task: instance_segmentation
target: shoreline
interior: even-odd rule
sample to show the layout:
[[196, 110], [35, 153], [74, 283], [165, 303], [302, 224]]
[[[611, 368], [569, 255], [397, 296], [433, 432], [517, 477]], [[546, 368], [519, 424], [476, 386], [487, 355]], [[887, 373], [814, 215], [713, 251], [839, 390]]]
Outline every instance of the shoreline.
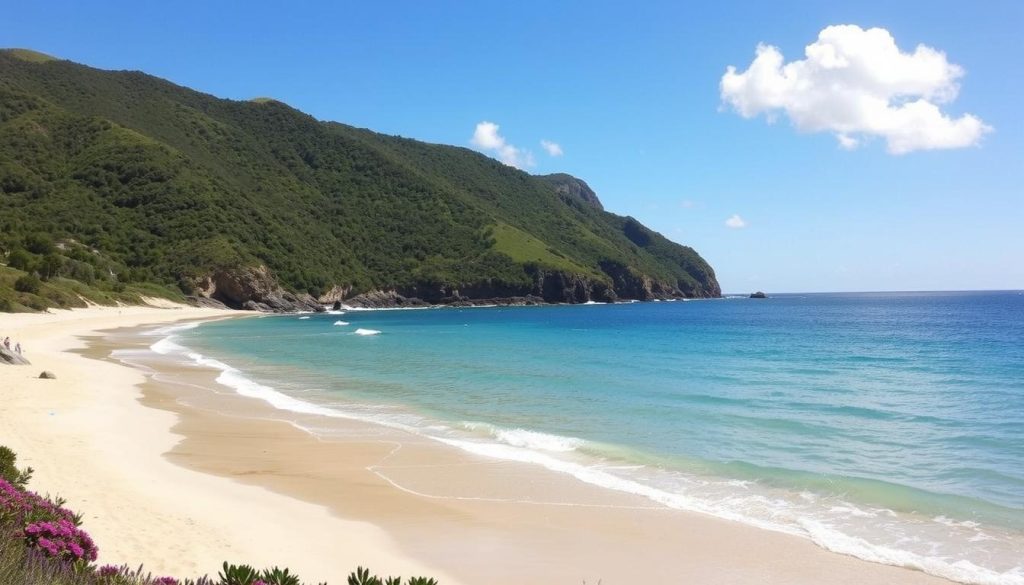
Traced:
[[[132, 372], [131, 379], [142, 388], [104, 397], [104, 406], [119, 409], [129, 418], [148, 419], [149, 424], [123, 429], [137, 444], [129, 463], [158, 469], [165, 476], [188, 476], [186, 491], [220, 527], [231, 512], [209, 504], [231, 493], [236, 514], [251, 513], [257, 494], [265, 506], [301, 508], [317, 521], [317, 535], [292, 532], [301, 524], [288, 518], [275, 525], [308, 554], [304, 556], [275, 547], [258, 548], [250, 528], [224, 529], [220, 551], [232, 551], [236, 555], [208, 562], [197, 556], [186, 557], [203, 568], [175, 573], [182, 577], [214, 572], [222, 560], [289, 567], [307, 579], [338, 582], [358, 564], [387, 573], [408, 572], [393, 565], [423, 567], [417, 573], [437, 577], [441, 583], [542, 583], [603, 582], [858, 583], [949, 583], [918, 571], [873, 563], [829, 552], [807, 540], [694, 513], [658, 507], [638, 496], [615, 493], [527, 465], [474, 456], [403, 432], [345, 420], [340, 435], [323, 441], [287, 422], [268, 404], [230, 392], [215, 382], [217, 371], [146, 363], [150, 374], [113, 362], [109, 352], [148, 348], [136, 331], [159, 324], [142, 318], [97, 338], [95, 333], [112, 327], [83, 328], [74, 334], [95, 334], [83, 353], [102, 362], [75, 355], [78, 366]], [[95, 533], [104, 562], [111, 545], [102, 524], [119, 533], [132, 518], [95, 516], [93, 495], [84, 486], [52, 485], [38, 446], [48, 438], [40, 429], [24, 429], [39, 438], [10, 445], [21, 455], [20, 463], [40, 469], [32, 486], [41, 491], [57, 491], [86, 514], [86, 528]], [[386, 542], [392, 567], [378, 555], [325, 565], [306, 547], [323, 538], [321, 524], [341, 523], [349, 543], [366, 544], [365, 533], [377, 538], [375, 552]], [[96, 450], [109, 458], [104, 464], [79, 469], [85, 476], [128, 464], [107, 435]], [[130, 476], [117, 483], [125, 491], [149, 493], [154, 481]], [[153, 510], [136, 510], [138, 521], [152, 513], [174, 513], [167, 501]], [[147, 542], [140, 534], [134, 549], [128, 545], [121, 554], [147, 552]], [[17, 422], [6, 407], [0, 416], [6, 429]], [[94, 407], [78, 404], [84, 419], [94, 415]], [[29, 407], [38, 396], [16, 396]], [[82, 444], [97, 437], [75, 435]], [[238, 556], [244, 549], [263, 556]], [[55, 351], [69, 359], [66, 347]], [[138, 554], [122, 562], [139, 562]]]

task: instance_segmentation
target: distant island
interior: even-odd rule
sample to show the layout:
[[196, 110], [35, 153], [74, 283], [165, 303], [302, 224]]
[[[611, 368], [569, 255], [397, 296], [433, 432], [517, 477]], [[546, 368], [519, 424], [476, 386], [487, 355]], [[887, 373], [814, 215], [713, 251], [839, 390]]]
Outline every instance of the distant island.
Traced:
[[316, 119], [272, 98], [237, 101], [219, 99], [140, 72], [100, 70], [26, 50], [0, 50], [0, 162], [0, 261], [0, 310], [26, 310], [128, 300], [145, 294], [226, 307], [276, 311], [320, 309], [337, 302], [368, 306], [451, 303], [575, 303], [721, 296], [714, 271], [694, 249], [673, 242], [631, 218], [608, 213], [585, 181], [565, 174], [533, 176], [466, 148], [430, 144]]

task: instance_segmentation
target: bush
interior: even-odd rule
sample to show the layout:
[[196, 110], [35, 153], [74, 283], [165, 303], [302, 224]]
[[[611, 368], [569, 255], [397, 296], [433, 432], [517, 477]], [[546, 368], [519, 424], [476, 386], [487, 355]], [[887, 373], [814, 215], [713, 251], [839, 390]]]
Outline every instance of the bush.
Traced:
[[16, 248], [9, 253], [7, 261], [8, 266], [27, 272], [31, 272], [34, 271], [37, 264], [37, 261], [35, 257], [25, 250], [21, 248]]
[[21, 292], [35, 294], [39, 292], [41, 286], [41, 282], [39, 278], [30, 274], [19, 277], [14, 284], [14, 290]]
[[27, 235], [25, 238], [25, 247], [30, 251], [36, 254], [43, 255], [54, 253], [56, 248], [51, 237], [45, 233], [40, 232]]
[[21, 471], [16, 466], [16, 455], [12, 450], [5, 446], [0, 446], [0, 478], [16, 487], [23, 488], [29, 481], [33, 472], [31, 466]]

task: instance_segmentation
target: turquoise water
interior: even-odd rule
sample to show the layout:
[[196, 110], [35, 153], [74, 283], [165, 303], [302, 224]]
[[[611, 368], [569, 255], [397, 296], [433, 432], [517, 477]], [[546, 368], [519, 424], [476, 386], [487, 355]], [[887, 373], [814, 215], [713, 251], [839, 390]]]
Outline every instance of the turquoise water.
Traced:
[[780, 295], [767, 300], [734, 299], [613, 305], [346, 312], [341, 315], [286, 316], [223, 321], [177, 332], [153, 349], [171, 354], [185, 346], [225, 370], [221, 382], [289, 409], [344, 413], [421, 432], [468, 451], [534, 463], [612, 489], [637, 493], [667, 506], [700, 511], [810, 538], [824, 547], [879, 562], [904, 565], [971, 583], [1024, 583], [1024, 296], [1017, 292]]

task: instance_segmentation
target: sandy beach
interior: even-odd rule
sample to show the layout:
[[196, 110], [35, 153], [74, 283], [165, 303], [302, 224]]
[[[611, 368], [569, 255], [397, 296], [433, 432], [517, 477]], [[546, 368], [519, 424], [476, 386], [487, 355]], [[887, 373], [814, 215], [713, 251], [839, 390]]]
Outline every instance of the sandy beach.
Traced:
[[[155, 573], [184, 577], [216, 572], [222, 561], [290, 567], [308, 581], [340, 583], [358, 564], [386, 574], [422, 574], [436, 577], [442, 584], [601, 583], [719, 583], [756, 584], [881, 583], [906, 584], [948, 583], [920, 572], [868, 562], [826, 551], [809, 541], [708, 516], [668, 509], [638, 496], [607, 491], [531, 465], [476, 456], [403, 431], [350, 420], [318, 421], [316, 416], [286, 414], [215, 383], [215, 370], [171, 364], [140, 351], [134, 368], [109, 357], [113, 350], [143, 350], [155, 339], [138, 333], [171, 322], [239, 316], [237, 312], [177, 307], [94, 308], [37, 315], [0, 315], [0, 333], [22, 342], [31, 366], [0, 366], [0, 441], [18, 452], [20, 464], [36, 469], [31, 488], [64, 496], [72, 508], [84, 511], [84, 526], [99, 543], [101, 563], [143, 565]], [[331, 424], [330, 440], [318, 439], [297, 427]], [[53, 371], [57, 380], [36, 379], [41, 370]]]

